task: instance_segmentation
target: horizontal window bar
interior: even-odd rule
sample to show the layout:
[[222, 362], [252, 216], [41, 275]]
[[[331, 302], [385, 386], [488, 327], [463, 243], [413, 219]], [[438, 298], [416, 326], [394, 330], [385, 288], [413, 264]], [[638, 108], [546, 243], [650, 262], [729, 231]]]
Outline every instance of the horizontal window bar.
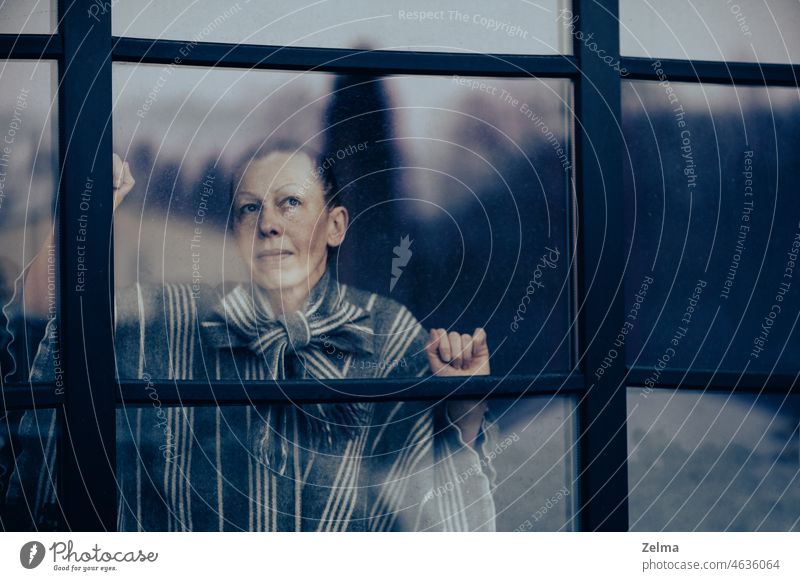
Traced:
[[[371, 380], [326, 381], [326, 385], [305, 381], [286, 381], [281, 383], [216, 381], [211, 384], [187, 381], [177, 382], [165, 380], [148, 383], [144, 381], [123, 381], [120, 386], [121, 401], [129, 404], [152, 403], [154, 393], [163, 404], [224, 404], [271, 403], [291, 401], [306, 403], [371, 399], [378, 400], [414, 400], [437, 399], [445, 396], [462, 397], [474, 397], [490, 393], [492, 398], [503, 397], [583, 394], [583, 379], [576, 375], [542, 375], [537, 378], [513, 377], [502, 379], [491, 377], [474, 378], [468, 382], [455, 378], [438, 378], [419, 383], [414, 380], [382, 380], [377, 384]], [[799, 393], [798, 377], [790, 375], [741, 374], [732, 372], [709, 372], [665, 370], [660, 373], [657, 389], [679, 389], [750, 393]], [[65, 401], [53, 385], [36, 384], [28, 386], [5, 386], [0, 395], [0, 413], [11, 410], [58, 407]], [[626, 381], [627, 387], [642, 387], [653, 374], [653, 369], [636, 368], [629, 371]]]
[[373, 74], [421, 74], [495, 76], [573, 77], [578, 75], [577, 62], [570, 56], [500, 55], [395, 51], [369, 51], [350, 49], [292, 47], [146, 39], [114, 37], [113, 60], [126, 62], [245, 68]]
[[486, 395], [493, 399], [504, 397], [582, 394], [584, 389], [582, 376], [554, 375], [531, 377], [515, 377], [501, 378], [486, 376], [468, 378], [440, 378], [388, 380], [357, 379], [345, 380], [326, 380], [325, 384], [315, 381], [246, 382], [230, 381], [215, 381], [211, 383], [188, 381], [154, 380], [124, 381], [120, 383], [119, 402], [131, 405], [159, 403], [165, 405], [194, 405], [288, 403], [313, 403], [347, 401], [383, 401], [432, 400], [446, 397], [459, 398], [481, 398]]
[[24, 409], [54, 408], [60, 406], [64, 401], [63, 393], [59, 396], [59, 390], [54, 385], [42, 384], [33, 384], [24, 386], [4, 386], [0, 392], [0, 414], [4, 414], [6, 411]]
[[[702, 390], [754, 393], [798, 393], [798, 375], [782, 374], [765, 374], [729, 372], [695, 371], [667, 370], [660, 371], [655, 388]], [[655, 371], [651, 368], [633, 368], [628, 373], [626, 383], [629, 387], [643, 387], [647, 385], [646, 381], [654, 379]]]
[[22, 35], [0, 34], [0, 58], [5, 59], [27, 59], [56, 58], [62, 53], [62, 38], [58, 35]]
[[665, 75], [671, 81], [703, 82], [742, 85], [781, 85], [796, 86], [800, 77], [800, 65], [714, 61], [695, 61], [668, 59], [629, 58], [622, 58], [622, 66], [627, 72], [622, 78], [627, 79], [660, 80], [660, 75]]

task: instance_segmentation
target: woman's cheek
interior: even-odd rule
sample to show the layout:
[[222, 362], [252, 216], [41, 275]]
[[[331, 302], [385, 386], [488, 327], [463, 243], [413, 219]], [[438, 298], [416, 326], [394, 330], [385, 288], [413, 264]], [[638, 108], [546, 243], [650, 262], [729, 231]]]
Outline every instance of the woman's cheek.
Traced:
[[288, 207], [284, 213], [284, 218], [289, 222], [296, 223], [302, 220], [302, 215], [299, 207]]

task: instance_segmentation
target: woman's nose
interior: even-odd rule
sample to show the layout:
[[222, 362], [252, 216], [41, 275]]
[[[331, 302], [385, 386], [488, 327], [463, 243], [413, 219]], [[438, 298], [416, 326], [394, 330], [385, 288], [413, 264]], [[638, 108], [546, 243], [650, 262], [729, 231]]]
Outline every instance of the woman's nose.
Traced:
[[262, 210], [259, 216], [258, 227], [258, 233], [261, 238], [264, 238], [281, 235], [282, 231], [282, 226], [280, 225], [278, 215], [273, 211], [265, 207]]

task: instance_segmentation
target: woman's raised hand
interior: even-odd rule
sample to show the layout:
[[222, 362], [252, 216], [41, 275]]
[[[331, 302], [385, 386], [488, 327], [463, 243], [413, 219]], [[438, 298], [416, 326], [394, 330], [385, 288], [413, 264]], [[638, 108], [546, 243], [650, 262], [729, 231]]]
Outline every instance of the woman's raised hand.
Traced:
[[486, 333], [483, 328], [476, 328], [472, 335], [453, 332], [448, 333], [445, 329], [432, 329], [426, 347], [429, 363], [434, 374], [438, 376], [459, 376], [490, 375], [489, 352]]
[[128, 162], [123, 162], [119, 155], [115, 153], [113, 156], [113, 182], [114, 202], [113, 207], [115, 211], [131, 190], [135, 184], [135, 181], [130, 170]]
[[[489, 353], [486, 334], [483, 328], [476, 328], [472, 335], [453, 332], [448, 333], [445, 329], [432, 329], [426, 348], [430, 366], [435, 376], [469, 376], [490, 374]], [[486, 402], [450, 400], [447, 404], [448, 415], [458, 428], [464, 443], [470, 446], [474, 446], [479, 435], [487, 406]]]

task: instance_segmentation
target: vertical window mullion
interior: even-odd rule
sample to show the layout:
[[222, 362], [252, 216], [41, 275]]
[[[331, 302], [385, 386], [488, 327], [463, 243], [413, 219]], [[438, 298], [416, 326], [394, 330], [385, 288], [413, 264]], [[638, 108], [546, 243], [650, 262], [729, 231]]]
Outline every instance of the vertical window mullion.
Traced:
[[[620, 117], [620, 80], [618, 71], [606, 62], [608, 57], [619, 63], [619, 0], [574, 0], [571, 30], [580, 72], [576, 85], [576, 110], [578, 121], [576, 134], [577, 172], [579, 279], [580, 322], [579, 349], [587, 390], [580, 403], [580, 502], [579, 513], [582, 531], [624, 531], [628, 528], [626, 397], [624, 385], [625, 365], [624, 345], [614, 345], [624, 318], [624, 229], [622, 163], [623, 138]], [[604, 373], [595, 374], [603, 366]]]
[[113, 288], [111, 220], [112, 216], [111, 127], [111, 11], [90, 10], [91, 0], [61, 0], [59, 4], [59, 31], [63, 40], [63, 54], [59, 62], [60, 128], [59, 264], [60, 268], [60, 310], [65, 381], [60, 454], [60, 494], [68, 529], [79, 531], [113, 530], [116, 526], [114, 354], [113, 347]]

